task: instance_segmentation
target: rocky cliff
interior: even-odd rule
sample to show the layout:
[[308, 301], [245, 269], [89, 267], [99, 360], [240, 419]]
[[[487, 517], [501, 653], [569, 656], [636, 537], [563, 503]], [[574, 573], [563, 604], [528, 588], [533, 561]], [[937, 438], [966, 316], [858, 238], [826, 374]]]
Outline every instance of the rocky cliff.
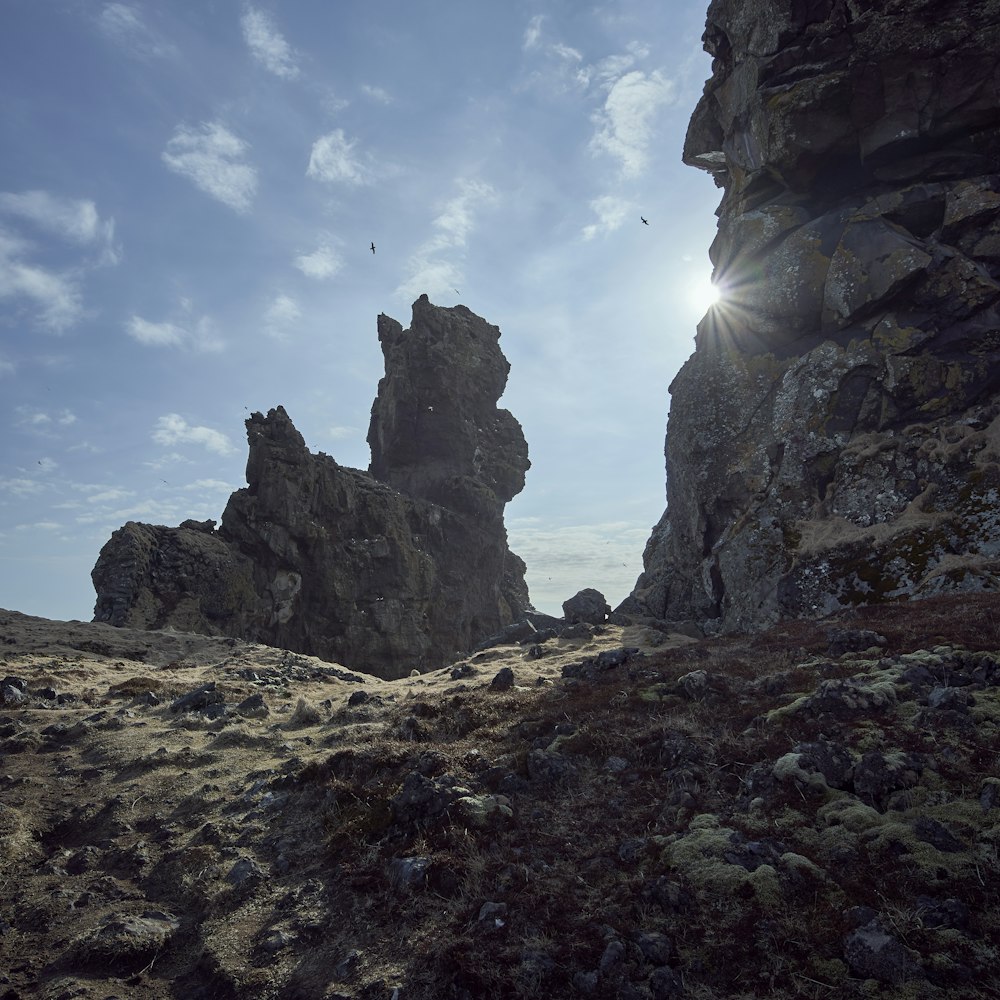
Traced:
[[387, 368], [373, 406], [369, 437], [373, 460], [369, 472], [342, 467], [329, 456], [311, 453], [282, 406], [246, 420], [249, 445], [247, 487], [232, 494], [220, 524], [186, 521], [177, 529], [130, 522], [116, 532], [102, 550], [92, 575], [97, 595], [95, 621], [144, 628], [172, 627], [189, 632], [234, 636], [335, 660], [386, 678], [449, 662], [530, 609], [523, 562], [508, 549], [502, 510], [523, 487], [529, 460], [519, 422], [497, 405], [510, 368], [498, 345], [500, 331], [461, 305], [450, 309], [433, 306], [424, 295], [414, 305], [409, 329], [382, 315], [377, 326]]
[[621, 609], [728, 630], [758, 628], [786, 616], [819, 615], [843, 607], [964, 590], [996, 589], [1000, 580], [1000, 123], [1000, 4], [992, 0], [712, 0], [704, 40], [714, 68], [686, 135], [684, 161], [711, 172], [724, 191], [711, 255], [723, 297], [698, 326], [695, 352], [672, 383], [666, 446], [668, 508], [646, 547], [644, 573]]

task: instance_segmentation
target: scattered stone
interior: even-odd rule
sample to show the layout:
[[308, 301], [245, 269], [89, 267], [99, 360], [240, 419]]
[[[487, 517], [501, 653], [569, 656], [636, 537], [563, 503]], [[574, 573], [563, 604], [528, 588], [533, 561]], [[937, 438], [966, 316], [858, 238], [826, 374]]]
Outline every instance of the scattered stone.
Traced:
[[388, 875], [391, 883], [398, 888], [410, 889], [426, 884], [428, 872], [432, 863], [430, 858], [423, 856], [404, 858], [395, 858], [390, 861], [388, 868]]
[[645, 931], [637, 934], [635, 940], [646, 962], [656, 965], [665, 965], [669, 962], [673, 949], [671, 940], [664, 933], [653, 931]]
[[624, 963], [626, 951], [623, 942], [617, 939], [613, 939], [606, 946], [598, 965], [598, 970], [601, 975], [606, 977], [611, 975]]
[[120, 917], [112, 916], [105, 919], [97, 928], [77, 940], [76, 948], [81, 960], [90, 964], [99, 964], [111, 967], [119, 963], [131, 964], [149, 959], [159, 952], [180, 926], [180, 922], [173, 914], [158, 910], [147, 910], [139, 914]]
[[912, 980], [924, 978], [924, 973], [910, 952], [894, 937], [887, 932], [880, 919], [876, 917], [847, 935], [844, 942], [844, 956], [853, 973], [864, 979], [874, 979], [884, 984], [897, 985]]
[[174, 713], [189, 712], [203, 712], [211, 706], [224, 703], [224, 697], [214, 681], [202, 685], [195, 689], [175, 699], [170, 706], [170, 711]]
[[832, 627], [827, 630], [827, 656], [838, 657], [846, 653], [867, 651], [873, 647], [885, 647], [889, 644], [886, 637], [874, 631], [867, 629]]
[[258, 692], [247, 697], [236, 706], [235, 713], [245, 718], [253, 718], [260, 719], [267, 718], [270, 714], [270, 710], [264, 699], [263, 695]]
[[492, 691], [506, 691], [511, 689], [514, 685], [515, 679], [513, 671], [510, 667], [503, 667], [493, 678], [489, 686]]
[[913, 787], [918, 781], [923, 768], [923, 763], [917, 755], [910, 753], [899, 753], [887, 755], [877, 751], [870, 751], [863, 754], [860, 761], [854, 765], [853, 784], [855, 793], [867, 804], [872, 805], [882, 812], [886, 810], [890, 794], [898, 790]]
[[478, 829], [489, 829], [498, 827], [513, 819], [513, 811], [509, 797], [502, 795], [487, 795], [464, 795], [455, 800], [451, 812], [456, 822], [467, 827]]
[[478, 923], [488, 925], [493, 929], [500, 929], [504, 927], [507, 921], [506, 917], [508, 910], [508, 904], [502, 902], [486, 901], [482, 905], [479, 911], [477, 919]]
[[264, 879], [265, 873], [253, 859], [247, 858], [241, 858], [231, 868], [226, 876], [226, 881], [237, 887], [244, 887], [256, 884]]
[[652, 973], [648, 981], [649, 988], [652, 1000], [674, 1000], [684, 995], [683, 981], [676, 971], [667, 966], [661, 966]]

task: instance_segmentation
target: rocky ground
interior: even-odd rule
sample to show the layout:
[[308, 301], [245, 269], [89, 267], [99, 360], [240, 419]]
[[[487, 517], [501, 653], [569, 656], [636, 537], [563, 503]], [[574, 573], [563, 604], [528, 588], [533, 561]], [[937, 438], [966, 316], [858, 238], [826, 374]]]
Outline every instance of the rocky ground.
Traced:
[[591, 627], [494, 646], [438, 672], [386, 682], [316, 659], [235, 640], [57, 622], [0, 611], [0, 1000], [24, 998], [468, 998], [998, 997], [1000, 977], [1000, 597], [980, 595], [899, 605], [817, 623], [790, 623], [758, 636], [697, 641], [647, 628]]

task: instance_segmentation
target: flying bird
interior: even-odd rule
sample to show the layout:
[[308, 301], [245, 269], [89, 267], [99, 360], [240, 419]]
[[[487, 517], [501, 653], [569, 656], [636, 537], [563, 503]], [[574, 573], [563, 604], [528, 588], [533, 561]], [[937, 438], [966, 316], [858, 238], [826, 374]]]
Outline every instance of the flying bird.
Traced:
[[376, 251], [376, 248], [374, 243], [372, 241], [371, 246], [371, 251], [374, 255]]
[[648, 220], [640, 215], [641, 222], [646, 225], [648, 226], [649, 224]]

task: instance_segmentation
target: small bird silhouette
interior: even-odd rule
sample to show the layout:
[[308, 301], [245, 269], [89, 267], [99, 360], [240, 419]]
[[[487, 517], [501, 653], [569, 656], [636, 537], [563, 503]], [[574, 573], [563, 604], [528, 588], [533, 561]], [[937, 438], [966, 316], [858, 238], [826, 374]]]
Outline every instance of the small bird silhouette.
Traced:
[[642, 223], [648, 226], [649, 224], [648, 220], [640, 215], [641, 221]]
[[374, 255], [376, 251], [376, 248], [374, 243], [372, 241], [371, 246], [371, 251]]

